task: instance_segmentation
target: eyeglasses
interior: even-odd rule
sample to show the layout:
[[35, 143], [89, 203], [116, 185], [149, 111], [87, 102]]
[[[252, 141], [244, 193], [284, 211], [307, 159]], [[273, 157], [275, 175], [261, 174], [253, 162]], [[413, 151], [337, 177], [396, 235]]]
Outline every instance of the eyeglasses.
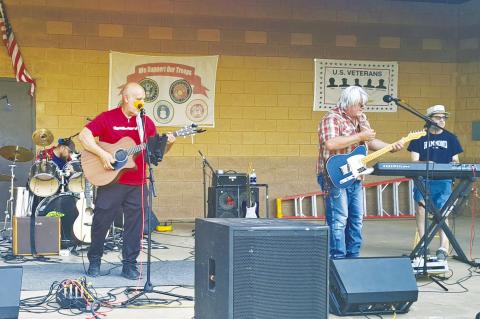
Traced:
[[447, 117], [448, 116], [442, 116], [434, 115], [436, 116], [432, 116], [431, 118], [439, 121], [442, 120], [446, 121]]

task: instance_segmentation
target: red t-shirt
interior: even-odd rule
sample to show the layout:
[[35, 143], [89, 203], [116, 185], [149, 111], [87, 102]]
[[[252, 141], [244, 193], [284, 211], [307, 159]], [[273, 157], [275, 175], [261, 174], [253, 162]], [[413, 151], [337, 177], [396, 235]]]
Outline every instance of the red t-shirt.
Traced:
[[[99, 137], [100, 141], [112, 144], [127, 136], [133, 139], [137, 145], [140, 144], [140, 139], [135, 116], [128, 119], [122, 111], [121, 107], [116, 108], [102, 113], [89, 123], [86, 126], [92, 133], [94, 137]], [[141, 185], [146, 183], [146, 173], [145, 175], [146, 164], [144, 160], [144, 151], [136, 154], [135, 161], [137, 168], [135, 169], [127, 170], [122, 172], [118, 181], [119, 184], [132, 185]], [[156, 134], [155, 126], [152, 120], [147, 116], [145, 116], [145, 134], [147, 138]]]

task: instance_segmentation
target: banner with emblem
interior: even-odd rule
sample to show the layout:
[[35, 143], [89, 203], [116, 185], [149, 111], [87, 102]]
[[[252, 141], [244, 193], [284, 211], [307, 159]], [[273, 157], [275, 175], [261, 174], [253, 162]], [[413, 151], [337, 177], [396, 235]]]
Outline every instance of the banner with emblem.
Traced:
[[138, 82], [145, 90], [145, 112], [154, 122], [158, 126], [183, 126], [194, 123], [204, 127], [214, 127], [214, 108], [216, 75], [218, 56], [184, 57], [138, 55], [116, 52], [110, 52], [109, 108], [117, 107], [121, 102], [120, 90], [128, 82]]
[[341, 60], [319, 59], [315, 59], [314, 100], [313, 111], [327, 111], [335, 107], [342, 91], [346, 87], [354, 85], [362, 87], [368, 94], [369, 98], [365, 111], [388, 112], [396, 112], [396, 105], [392, 105], [383, 101], [385, 95], [397, 96], [398, 76], [398, 62], [369, 61]]

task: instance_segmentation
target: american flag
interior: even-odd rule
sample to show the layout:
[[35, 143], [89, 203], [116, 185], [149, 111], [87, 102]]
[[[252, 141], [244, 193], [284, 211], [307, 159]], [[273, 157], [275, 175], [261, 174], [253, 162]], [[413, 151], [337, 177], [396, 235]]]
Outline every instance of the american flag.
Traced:
[[22, 58], [19, 46], [16, 40], [10, 24], [5, 13], [5, 9], [2, 1], [0, 1], [0, 32], [8, 53], [11, 58], [12, 62], [13, 69], [14, 69], [17, 82], [31, 83], [30, 94], [33, 96], [35, 89], [35, 81], [30, 75], [27, 70]]

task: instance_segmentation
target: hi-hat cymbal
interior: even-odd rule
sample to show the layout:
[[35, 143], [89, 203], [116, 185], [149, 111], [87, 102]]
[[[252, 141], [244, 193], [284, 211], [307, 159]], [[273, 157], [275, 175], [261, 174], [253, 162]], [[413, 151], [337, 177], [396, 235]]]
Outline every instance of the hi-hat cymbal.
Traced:
[[54, 137], [51, 131], [47, 129], [38, 129], [34, 131], [32, 135], [32, 139], [35, 144], [39, 146], [45, 146], [49, 145], [53, 142], [54, 138]]
[[10, 161], [25, 162], [32, 160], [34, 155], [31, 151], [23, 147], [16, 145], [12, 145], [10, 146], [4, 146], [0, 148], [0, 156]]

